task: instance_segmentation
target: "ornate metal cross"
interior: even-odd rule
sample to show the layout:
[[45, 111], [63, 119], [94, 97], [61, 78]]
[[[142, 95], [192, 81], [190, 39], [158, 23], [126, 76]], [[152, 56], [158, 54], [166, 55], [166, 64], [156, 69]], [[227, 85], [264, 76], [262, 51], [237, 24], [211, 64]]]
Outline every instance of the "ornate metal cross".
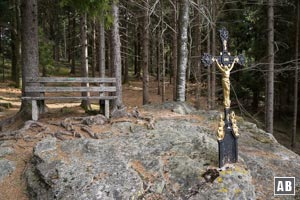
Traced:
[[223, 52], [220, 52], [220, 56], [213, 56], [207, 53], [206, 52], [202, 58], [202, 61], [205, 66], [209, 66], [215, 62], [222, 74], [222, 83], [224, 99], [224, 118], [221, 113], [217, 136], [219, 147], [219, 168], [223, 167], [227, 163], [233, 163], [237, 162], [238, 158], [238, 128], [236, 122], [235, 113], [230, 111], [230, 76], [230, 72], [233, 68], [235, 63], [243, 65], [245, 61], [244, 55], [231, 56], [227, 49], [228, 39], [228, 31], [224, 27], [219, 30], [223, 48]]

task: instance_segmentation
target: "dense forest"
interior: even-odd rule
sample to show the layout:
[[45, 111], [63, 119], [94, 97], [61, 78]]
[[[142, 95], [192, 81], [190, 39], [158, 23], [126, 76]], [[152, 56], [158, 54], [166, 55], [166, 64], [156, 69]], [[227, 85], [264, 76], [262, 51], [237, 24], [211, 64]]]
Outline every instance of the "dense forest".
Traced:
[[[229, 31], [229, 50], [232, 55], [244, 54], [247, 63], [243, 66], [236, 64], [231, 74], [231, 95], [232, 107], [241, 115], [259, 123], [269, 132], [284, 130], [290, 136], [292, 146], [295, 146], [297, 128], [298, 102], [299, 36], [299, 20], [300, 4], [298, 0], [167, 0], [162, 1], [156, 0], [96, 0], [0, 0], [0, 59], [0, 77], [2, 81], [10, 80], [16, 88], [26, 87], [26, 77], [33, 76], [108, 77], [116, 77], [117, 98], [113, 106], [118, 109], [123, 109], [122, 94], [122, 84], [127, 84], [133, 79], [143, 81], [143, 104], [150, 104], [149, 78], [155, 78], [157, 85], [157, 92], [161, 97], [162, 102], [169, 100], [193, 102], [198, 109], [222, 109], [222, 96], [221, 74], [215, 66], [205, 67], [201, 62], [201, 57], [205, 52], [217, 56], [222, 49], [218, 30], [225, 26]], [[22, 114], [30, 113], [28, 101], [23, 100], [21, 108]], [[169, 89], [173, 90], [173, 99], [167, 99], [165, 93]]]

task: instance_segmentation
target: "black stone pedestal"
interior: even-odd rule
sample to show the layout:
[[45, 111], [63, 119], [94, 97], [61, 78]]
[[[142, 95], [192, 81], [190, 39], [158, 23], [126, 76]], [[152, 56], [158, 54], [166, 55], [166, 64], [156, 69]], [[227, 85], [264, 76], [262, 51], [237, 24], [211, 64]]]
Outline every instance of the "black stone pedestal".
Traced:
[[219, 166], [220, 168], [224, 166], [225, 164], [230, 163], [236, 163], [238, 160], [238, 139], [235, 135], [232, 126], [232, 122], [230, 118], [230, 111], [229, 109], [225, 109], [224, 112], [224, 123], [225, 123], [224, 127], [225, 135], [223, 139], [222, 140], [218, 140], [219, 152]]

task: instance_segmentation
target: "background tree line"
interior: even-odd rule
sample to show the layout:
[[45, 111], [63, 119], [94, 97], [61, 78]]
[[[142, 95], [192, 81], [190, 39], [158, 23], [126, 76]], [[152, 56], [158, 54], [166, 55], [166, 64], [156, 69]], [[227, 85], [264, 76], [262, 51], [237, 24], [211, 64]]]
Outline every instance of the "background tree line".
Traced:
[[139, 1], [131, 0], [84, 0], [0, 0], [0, 24], [2, 69], [0, 73], [3, 79], [11, 79], [17, 88], [21, 86], [21, 80], [25, 81], [25, 75], [37, 75], [50, 76], [64, 67], [69, 67], [69, 76], [93, 76], [97, 77], [116, 76], [119, 97], [116, 103], [117, 107], [122, 108], [122, 85], [135, 79], [143, 81], [143, 104], [149, 103], [149, 77], [155, 77], [157, 84], [157, 93], [161, 95], [162, 102], [166, 100], [166, 84], [171, 85], [173, 89], [173, 101], [184, 101], [193, 98], [198, 109], [217, 109], [222, 101], [222, 93], [220, 81], [220, 74], [214, 65], [206, 68], [201, 64], [201, 56], [206, 52], [217, 56], [221, 50], [218, 31], [223, 25], [230, 31], [229, 50], [233, 55], [243, 53], [246, 58], [246, 66], [236, 66], [231, 75], [233, 108], [240, 110], [241, 115], [263, 122], [267, 131], [274, 133], [274, 124], [284, 123], [288, 127], [292, 127], [288, 133], [292, 135], [292, 145], [295, 146], [298, 108], [299, 26], [299, 0], [253, 0], [249, 1], [221, 0], [143, 0]]

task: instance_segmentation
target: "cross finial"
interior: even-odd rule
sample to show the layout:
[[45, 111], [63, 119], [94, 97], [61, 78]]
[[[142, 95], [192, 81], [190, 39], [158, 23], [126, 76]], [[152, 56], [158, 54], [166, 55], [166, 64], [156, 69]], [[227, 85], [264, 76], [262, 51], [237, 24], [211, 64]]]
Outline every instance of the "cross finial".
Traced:
[[229, 36], [227, 29], [224, 27], [223, 27], [218, 31], [220, 32], [220, 36], [223, 46], [223, 51], [227, 51], [227, 44]]

